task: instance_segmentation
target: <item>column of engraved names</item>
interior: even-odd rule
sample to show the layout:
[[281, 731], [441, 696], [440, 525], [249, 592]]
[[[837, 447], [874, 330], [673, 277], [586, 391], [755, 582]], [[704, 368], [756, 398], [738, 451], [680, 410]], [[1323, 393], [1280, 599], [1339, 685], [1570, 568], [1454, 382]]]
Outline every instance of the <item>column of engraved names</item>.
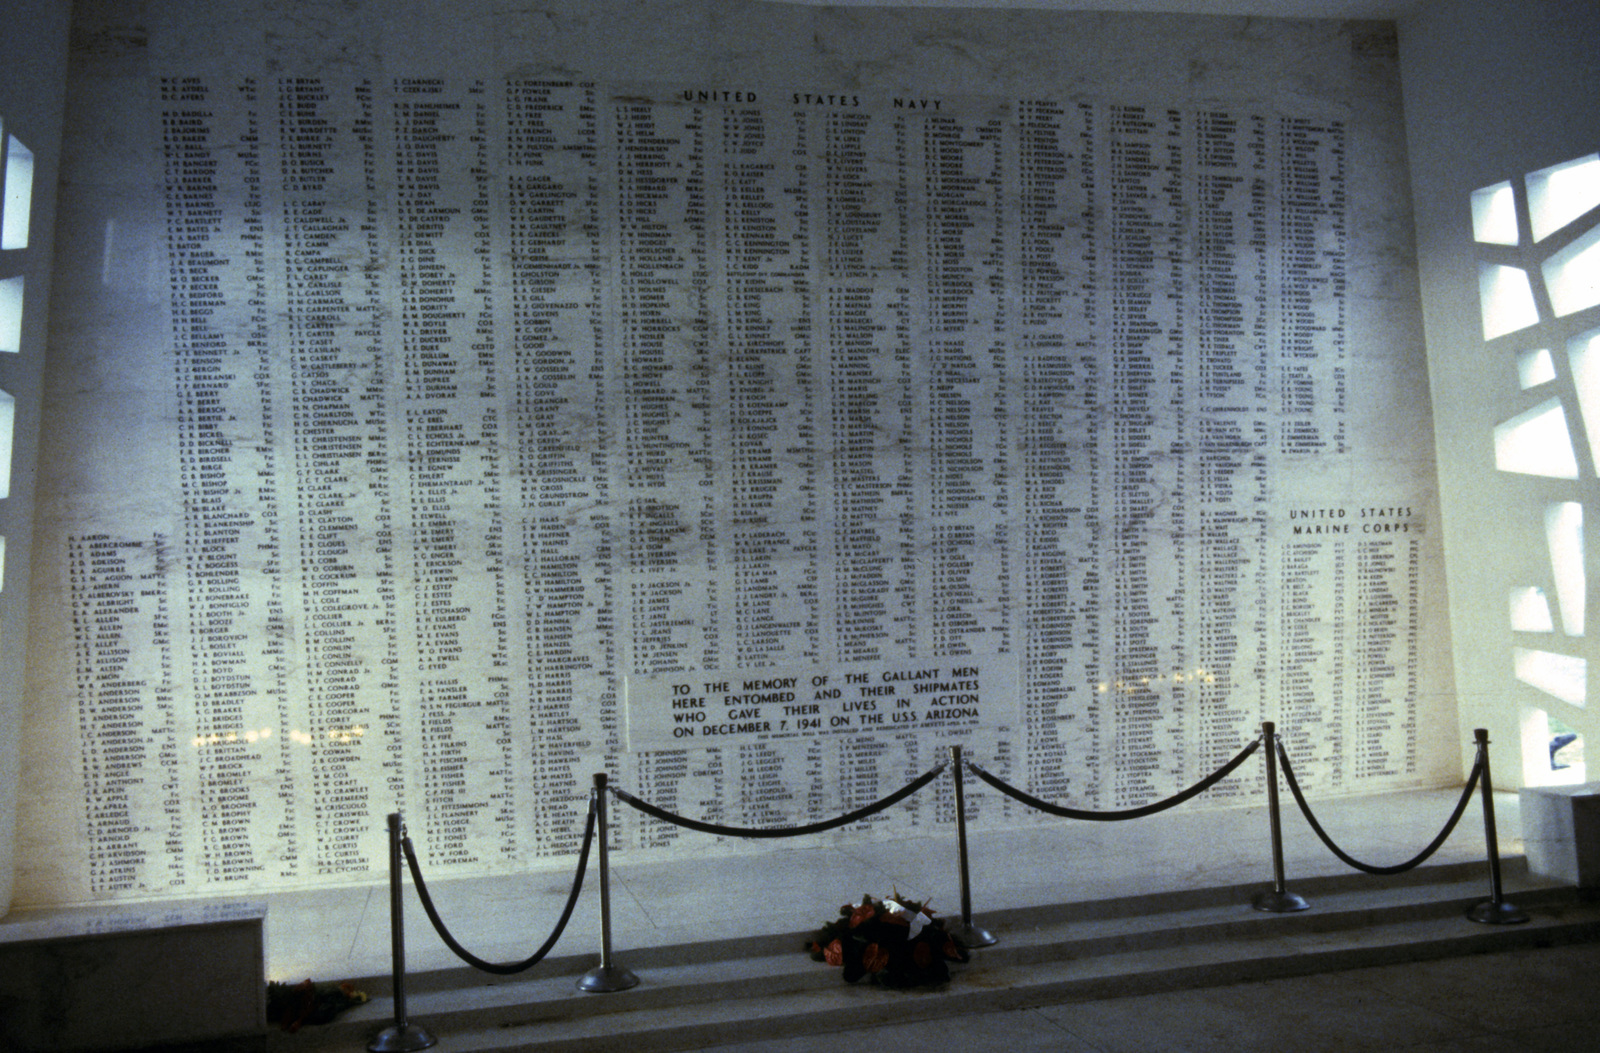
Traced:
[[[834, 649], [840, 663], [886, 663], [915, 653], [924, 609], [917, 601], [913, 435], [916, 427], [910, 342], [911, 281], [909, 207], [910, 126], [906, 114], [862, 105], [857, 96], [842, 96], [819, 105], [824, 170], [821, 269], [828, 399], [831, 408]], [[880, 796], [887, 786], [900, 785], [907, 758], [880, 735], [860, 735], [839, 741], [836, 781], [842, 807], [852, 807]], [[876, 686], [847, 683], [845, 691], [858, 694]], [[888, 727], [888, 714], [873, 714]]]
[[384, 751], [377, 734], [386, 696], [381, 685], [391, 671], [368, 657], [367, 638], [380, 630], [382, 615], [368, 547], [382, 498], [367, 488], [366, 462], [386, 459], [385, 422], [365, 420], [369, 380], [371, 336], [365, 337], [366, 356], [357, 342], [377, 323], [372, 301], [362, 302], [370, 269], [359, 265], [370, 247], [360, 227], [373, 218], [362, 210], [372, 149], [370, 101], [364, 113], [348, 87], [310, 78], [285, 78], [279, 82], [279, 136], [281, 143], [284, 317], [282, 327], [288, 392], [296, 558], [285, 570], [299, 585], [302, 673], [305, 679], [305, 728], [297, 735], [308, 749], [314, 837], [310, 865], [318, 875], [365, 872], [372, 864], [374, 792], [383, 782]]
[[[612, 474], [621, 527], [618, 548], [620, 624], [630, 647], [623, 664], [634, 674], [720, 668], [724, 610], [719, 582], [724, 552], [717, 524], [714, 375], [709, 337], [710, 223], [707, 177], [707, 121], [717, 110], [708, 106], [652, 103], [641, 94], [612, 103], [609, 113], [616, 168], [616, 375], [611, 395], [616, 460]], [[674, 801], [686, 759], [646, 754], [636, 766], [641, 795]], [[680, 835], [677, 827], [641, 819], [630, 833], [632, 842], [648, 848], [668, 844]]]
[[[275, 496], [261, 485], [274, 472], [273, 433], [259, 375], [266, 367], [263, 308], [265, 292], [258, 99], [253, 81], [218, 89], [198, 77], [164, 78], [161, 91], [178, 467], [182, 514], [176, 561], [186, 595], [174, 632], [180, 655], [186, 652], [190, 712], [184, 714], [195, 748], [194, 784], [184, 789], [198, 801], [199, 817], [189, 836], [203, 848], [190, 859], [199, 883], [244, 881], [267, 869], [263, 849], [291, 823], [295, 805], [287, 790], [288, 742], [282, 691], [282, 612], [273, 593], [255, 588], [256, 579], [276, 573], [281, 530]], [[261, 784], [277, 787], [275, 796], [251, 791]]]
[[[407, 711], [400, 688], [401, 659], [397, 630], [399, 610], [396, 555], [394, 473], [392, 457], [393, 401], [390, 385], [390, 358], [383, 321], [388, 315], [382, 271], [375, 263], [384, 252], [384, 226], [378, 204], [392, 196], [392, 183], [381, 176], [377, 143], [377, 89], [372, 80], [363, 77], [354, 90], [353, 136], [359, 146], [363, 193], [360, 198], [358, 253], [367, 263], [360, 281], [351, 287], [352, 302], [359, 303], [358, 326], [351, 330], [351, 360], [340, 367], [352, 371], [365, 410], [363, 444], [358, 447], [347, 438], [340, 438], [346, 453], [360, 451], [371, 513], [372, 541], [363, 561], [376, 579], [364, 608], [373, 612], [382, 670], [379, 688], [385, 695], [379, 715], [379, 729], [386, 748], [383, 783], [388, 801], [405, 801], [408, 782], [404, 721]], [[351, 526], [341, 519], [340, 527]]]
[[926, 228], [926, 268], [929, 483], [927, 499], [929, 562], [927, 631], [933, 655], [964, 655], [978, 651], [1009, 652], [1011, 598], [1008, 379], [1007, 320], [1001, 291], [1005, 287], [1004, 222], [1009, 210], [1002, 191], [1002, 117], [992, 113], [927, 112], [942, 100], [913, 100], [919, 103]]
[[732, 658], [739, 669], [757, 670], [820, 656], [818, 593], [818, 454], [812, 332], [813, 263], [807, 158], [808, 113], [783, 114], [765, 107], [735, 104], [719, 114], [722, 255], [727, 366], [729, 531], [727, 546], [732, 565]]
[[[736, 95], [717, 112], [712, 142], [718, 144], [713, 189], [722, 202], [718, 219], [722, 327], [728, 352], [725, 404], [728, 408], [726, 535], [733, 667], [743, 670], [773, 669], [820, 656], [818, 444], [812, 334], [814, 281], [809, 162], [803, 153], [809, 113], [756, 104], [752, 94]], [[772, 826], [797, 822], [810, 779], [800, 771], [806, 746], [744, 743], [734, 750], [722, 779], [740, 821]]]
[[[1277, 120], [1274, 162], [1277, 166], [1278, 208], [1273, 220], [1280, 291], [1275, 371], [1277, 442], [1281, 456], [1319, 457], [1347, 452], [1347, 357], [1344, 332], [1345, 304], [1345, 212], [1344, 129], [1340, 122], [1285, 116]], [[1336, 564], [1324, 603], [1332, 603], [1334, 628], [1329, 677], [1311, 680], [1311, 694], [1291, 723], [1299, 765], [1331, 789], [1358, 777], [1351, 762], [1349, 679], [1352, 672], [1348, 618], [1356, 613], [1350, 588], [1349, 520], [1313, 522], [1309, 526], [1337, 532]], [[1326, 606], [1316, 616], [1330, 617]], [[1336, 511], [1307, 509], [1311, 513]]]
[[697, 106], [661, 105], [631, 99], [613, 104], [611, 114], [617, 166], [617, 319], [620, 360], [617, 443], [624, 523], [620, 557], [628, 571], [625, 596], [634, 673], [663, 672], [718, 664], [721, 608], [715, 585], [720, 550], [710, 500], [715, 478], [710, 458], [709, 345], [706, 325], [709, 281], [705, 109]]
[[589, 770], [617, 771], [614, 609], [604, 375], [597, 99], [592, 84], [513, 78], [505, 86], [506, 191], [511, 313], [509, 420], [513, 500], [523, 509], [521, 545], [525, 598], [520, 650], [526, 655], [531, 799], [519, 800], [517, 811], [535, 856], [573, 855], [581, 842]]
[[1345, 333], [1347, 226], [1346, 207], [1345, 130], [1342, 122], [1285, 116], [1278, 119], [1276, 142], [1278, 209], [1275, 227], [1280, 280], [1277, 419], [1279, 451], [1291, 455], [1347, 452], [1348, 351]]
[[1418, 687], [1420, 541], [1404, 533], [1372, 532], [1374, 527], [1387, 528], [1394, 521], [1362, 519], [1360, 540], [1353, 544], [1351, 604], [1353, 624], [1349, 642], [1351, 650], [1347, 673], [1351, 702], [1345, 717], [1350, 721], [1353, 778], [1375, 779], [1416, 773], [1416, 698]]
[[[99, 895], [159, 892], [186, 886], [188, 853], [174, 693], [171, 626], [166, 587], [159, 573], [166, 538], [124, 539], [101, 533], [67, 538], [66, 569], [70, 598], [78, 732], [86, 838], [88, 892]], [[212, 831], [199, 851], [216, 852], [218, 834]]]
[[1349, 670], [1346, 659], [1350, 595], [1348, 587], [1349, 548], [1346, 531], [1349, 525], [1325, 508], [1291, 509], [1287, 538], [1275, 548], [1278, 570], [1277, 631], [1278, 670], [1277, 729], [1303, 787], [1332, 792], [1350, 787], [1353, 775], [1348, 762]]
[[[1196, 714], [1197, 771], [1210, 772], [1225, 763], [1253, 736], [1261, 718], [1260, 673], [1266, 663], [1266, 539], [1270, 421], [1267, 414], [1268, 370], [1267, 128], [1265, 118], [1214, 111], [1194, 113], [1189, 132], [1192, 153], [1194, 349], [1186, 385], [1194, 408], [1186, 490], [1192, 509], [1194, 568], [1190, 589], [1194, 667], [1174, 674], [1187, 684], [1186, 701]], [[1211, 792], [1219, 799], [1253, 792], [1255, 779], [1228, 779]]]
[[412, 686], [421, 726], [417, 811], [425, 817], [426, 853], [434, 863], [457, 865], [509, 862], [517, 858], [516, 812], [506, 804], [515, 785], [506, 589], [500, 406], [494, 327], [495, 293], [490, 196], [487, 88], [481, 80], [454, 85], [435, 78], [400, 78], [394, 85], [395, 196], [400, 268], [401, 404], [408, 475], [404, 501], [408, 515], [411, 666], [401, 684]]
[[905, 120], [851, 107], [822, 110], [820, 143], [824, 160], [824, 220], [821, 231], [828, 386], [834, 471], [832, 482], [835, 645], [840, 662], [886, 661], [915, 643], [909, 611], [914, 578], [900, 548], [902, 517], [912, 516], [911, 479], [901, 464], [899, 441], [914, 425], [906, 405], [909, 385], [900, 365], [908, 334], [909, 258], [903, 224]]
[[1098, 227], [1089, 220], [1099, 175], [1096, 160], [1098, 112], [1091, 104], [1025, 100], [1018, 103], [1017, 279], [1020, 292], [1015, 338], [1021, 355], [1022, 408], [1020, 464], [1024, 534], [1023, 715], [1028, 786], [1048, 799], [1096, 804], [1102, 761], [1099, 732], [1109, 697], [1109, 668], [1102, 664], [1100, 609], [1109, 589], [1101, 574], [1106, 478], [1100, 450], [1106, 440], [1110, 382], [1098, 351], [1094, 322], [1107, 303], [1095, 275], [1102, 246]]
[[1178, 539], [1185, 535], [1187, 509], [1180, 488], [1178, 447], [1188, 423], [1180, 370], [1184, 352], [1185, 276], [1183, 269], [1182, 115], [1175, 111], [1111, 105], [1106, 120], [1107, 177], [1099, 186], [1109, 223], [1106, 257], [1109, 269], [1112, 420], [1110, 448], [1103, 450], [1111, 471], [1112, 534], [1107, 552], [1112, 591], [1107, 619], [1113, 671], [1110, 714], [1112, 807], [1125, 807], [1154, 799], [1178, 787], [1185, 772], [1185, 713], [1172, 701], [1172, 674], [1189, 666], [1184, 653], [1183, 567]]

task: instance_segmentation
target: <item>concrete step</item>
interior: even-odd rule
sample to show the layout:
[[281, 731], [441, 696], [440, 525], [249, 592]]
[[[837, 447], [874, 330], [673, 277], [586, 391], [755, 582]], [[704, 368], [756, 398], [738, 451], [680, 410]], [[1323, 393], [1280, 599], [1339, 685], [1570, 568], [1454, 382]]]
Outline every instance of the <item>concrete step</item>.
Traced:
[[[1467, 921], [1463, 912], [1488, 896], [1483, 864], [1420, 868], [1398, 878], [1373, 878], [1357, 874], [1290, 884], [1313, 908], [1295, 914], [1268, 914], [1249, 907], [1261, 885], [1209, 888], [1083, 903], [1056, 904], [974, 917], [1000, 941], [980, 950], [940, 989], [895, 992], [841, 982], [839, 971], [810, 960], [802, 950], [810, 933], [783, 933], [688, 945], [616, 950], [615, 961], [640, 977], [639, 987], [614, 994], [578, 992], [575, 978], [598, 963], [595, 953], [548, 959], [519, 978], [501, 978], [463, 968], [407, 977], [409, 1019], [437, 1036], [441, 1052], [504, 1050], [614, 1050], [623, 1042], [632, 1053], [690, 1049], [781, 1034], [815, 1033], [875, 1024], [1338, 970], [1363, 966], [1600, 939], [1600, 904], [1571, 888], [1531, 879], [1520, 857], [1505, 861], [1506, 897], [1532, 916], [1526, 924], [1487, 926]], [[375, 998], [328, 1025], [272, 1039], [273, 1050], [358, 1050], [394, 1016], [387, 977], [358, 980]]]

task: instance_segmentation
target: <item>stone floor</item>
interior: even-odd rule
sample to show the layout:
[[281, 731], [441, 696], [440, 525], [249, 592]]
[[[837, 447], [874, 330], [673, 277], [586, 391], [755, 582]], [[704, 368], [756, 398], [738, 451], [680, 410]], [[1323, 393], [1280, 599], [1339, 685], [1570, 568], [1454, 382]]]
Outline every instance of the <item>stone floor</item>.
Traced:
[[1600, 944], [1593, 943], [1376, 967], [1304, 977], [1062, 1005], [857, 1030], [833, 1035], [798, 1035], [713, 1047], [721, 1053], [804, 1053], [825, 1048], [906, 1053], [958, 1050], [1004, 1050], [1010, 1053], [1320, 1053], [1405, 1050], [1409, 1053], [1594, 1053], [1600, 1049]]

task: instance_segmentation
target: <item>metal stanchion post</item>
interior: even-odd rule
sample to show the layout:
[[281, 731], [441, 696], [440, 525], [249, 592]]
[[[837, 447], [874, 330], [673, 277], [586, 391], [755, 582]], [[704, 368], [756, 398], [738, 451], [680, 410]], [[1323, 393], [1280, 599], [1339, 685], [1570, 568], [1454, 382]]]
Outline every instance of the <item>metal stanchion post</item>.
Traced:
[[606, 993], [630, 989], [639, 983], [638, 977], [630, 971], [612, 962], [610, 901], [609, 894], [608, 835], [606, 803], [607, 777], [605, 773], [595, 773], [592, 793], [596, 822], [597, 853], [599, 873], [601, 940], [601, 963], [580, 977], [577, 984], [580, 990], [593, 993]]
[[366, 1046], [370, 1053], [409, 1053], [436, 1045], [436, 1038], [424, 1029], [408, 1022], [404, 985], [405, 971], [401, 862], [402, 823], [400, 813], [391, 813], [388, 817], [390, 860], [390, 894], [392, 961], [392, 988], [394, 1012], [394, 1024], [378, 1033]]
[[1488, 752], [1488, 730], [1480, 727], [1474, 731], [1477, 747], [1477, 760], [1479, 768], [1481, 797], [1485, 828], [1486, 850], [1490, 867], [1491, 898], [1470, 908], [1466, 915], [1470, 920], [1487, 924], [1512, 924], [1529, 921], [1529, 915], [1504, 900]]
[[973, 925], [972, 920], [969, 862], [965, 815], [962, 749], [961, 745], [950, 745], [949, 750], [954, 779], [957, 824], [961, 914], [960, 921], [946, 928], [958, 941], [968, 947], [993, 946], [998, 940], [986, 929]]
[[1259, 894], [1253, 900], [1253, 907], [1258, 911], [1284, 913], [1305, 910], [1311, 906], [1304, 898], [1286, 890], [1277, 771], [1277, 744], [1274, 722], [1266, 721], [1262, 724], [1263, 743], [1266, 753], [1266, 768], [1271, 845], [1274, 876], [1274, 887], [1272, 891]]

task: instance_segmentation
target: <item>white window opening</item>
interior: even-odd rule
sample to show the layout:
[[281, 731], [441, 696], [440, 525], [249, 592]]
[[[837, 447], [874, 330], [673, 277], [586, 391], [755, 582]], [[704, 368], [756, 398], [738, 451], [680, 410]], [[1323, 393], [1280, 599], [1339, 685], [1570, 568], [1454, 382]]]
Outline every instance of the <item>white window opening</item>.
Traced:
[[1525, 390], [1553, 381], [1556, 377], [1553, 358], [1549, 349], [1535, 349], [1520, 353], [1517, 362], [1518, 381], [1521, 388]]
[[1586, 660], [1575, 656], [1546, 651], [1518, 647], [1513, 649], [1513, 667], [1517, 679], [1559, 700], [1575, 706], [1584, 706], [1586, 702]]
[[1545, 710], [1535, 707], [1524, 707], [1521, 719], [1521, 748], [1524, 784], [1530, 786], [1572, 785], [1586, 782], [1585, 744], [1582, 734]]
[[0, 280], [0, 352], [16, 353], [20, 351], [24, 295], [24, 277], [17, 276]]
[[3, 204], [0, 208], [0, 249], [22, 249], [28, 246], [34, 166], [34, 155], [16, 137], [10, 137], [7, 142], [4, 172], [4, 193]]
[[1577, 479], [1577, 465], [1564, 411], [1559, 401], [1552, 399], [1496, 427], [1494, 441], [1496, 467], [1501, 471], [1554, 478]]
[[1554, 625], [1550, 605], [1544, 589], [1534, 586], [1521, 586], [1510, 589], [1509, 601], [1511, 626], [1514, 631], [1533, 633], [1553, 633]]
[[1491, 340], [1535, 325], [1539, 320], [1528, 274], [1522, 268], [1479, 262], [1479, 286], [1484, 340]]
[[0, 500], [10, 496], [9, 489], [12, 473], [11, 467], [14, 442], [15, 412], [16, 405], [15, 397], [0, 389]]
[[1541, 240], [1559, 230], [1600, 204], [1600, 152], [1537, 171], [1526, 176], [1530, 221], [1534, 240]]
[[1507, 181], [1472, 192], [1471, 207], [1474, 235], [1476, 241], [1483, 244], [1518, 245], [1519, 235], [1513, 188], [1511, 182]]
[[1553, 312], [1558, 316], [1564, 317], [1600, 303], [1600, 226], [1596, 226], [1558, 252], [1551, 255], [1542, 265], [1542, 272]]
[[1560, 502], [1546, 506], [1545, 525], [1553, 578], [1564, 631], [1567, 636], [1578, 637], [1584, 634], [1585, 623], [1586, 579], [1584, 568], [1583, 506], [1576, 502]]

